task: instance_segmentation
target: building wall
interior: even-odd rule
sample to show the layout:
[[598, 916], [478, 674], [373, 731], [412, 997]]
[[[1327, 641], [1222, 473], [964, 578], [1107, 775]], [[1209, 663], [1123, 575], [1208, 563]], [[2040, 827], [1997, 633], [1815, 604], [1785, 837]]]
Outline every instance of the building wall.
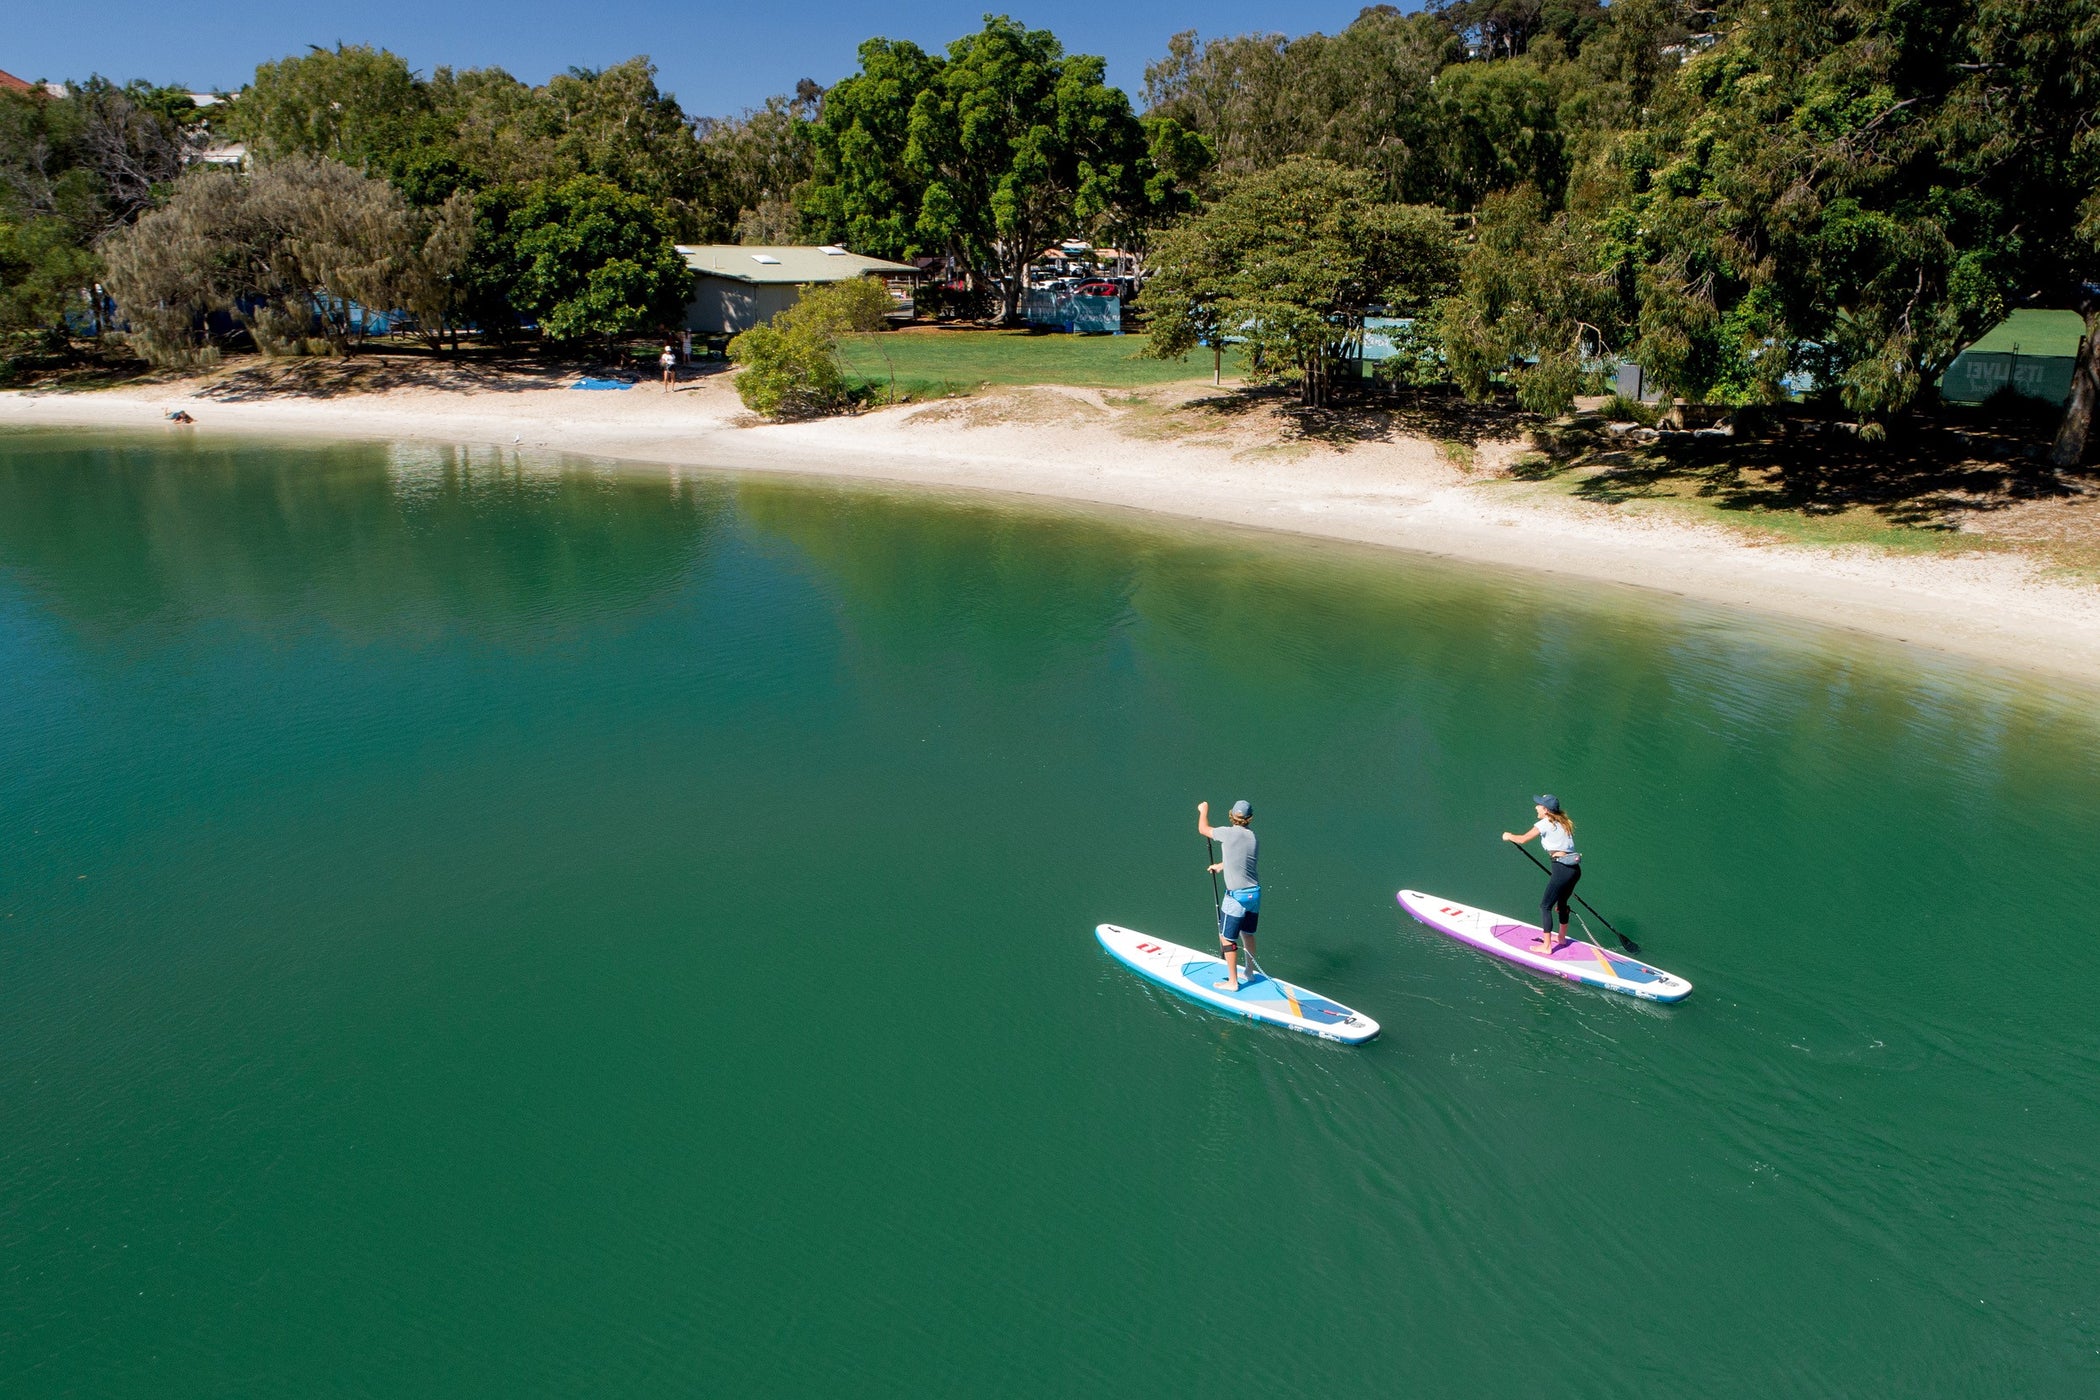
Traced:
[[799, 300], [801, 287], [791, 284], [751, 284], [701, 273], [696, 276], [695, 293], [687, 308], [685, 326], [696, 334], [735, 334], [770, 319]]

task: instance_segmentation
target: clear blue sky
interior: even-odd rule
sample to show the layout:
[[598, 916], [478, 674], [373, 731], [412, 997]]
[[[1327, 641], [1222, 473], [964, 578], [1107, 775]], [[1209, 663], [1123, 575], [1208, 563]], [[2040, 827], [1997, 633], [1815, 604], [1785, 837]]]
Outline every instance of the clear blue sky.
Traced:
[[855, 46], [870, 35], [909, 38], [933, 49], [974, 28], [988, 8], [1055, 31], [1069, 50], [1106, 56], [1111, 79], [1140, 99], [1143, 67], [1177, 30], [1195, 28], [1207, 37], [1251, 31], [1332, 32], [1353, 20], [1364, 0], [1138, 0], [1121, 4], [993, 4], [979, 0], [870, 5], [818, 0], [795, 3], [558, 3], [554, 0], [345, 0], [313, 5], [271, 0], [104, 0], [81, 8], [66, 4], [21, 5], [0, 32], [0, 68], [27, 79], [73, 79], [99, 73], [124, 81], [136, 77], [203, 88], [238, 88], [257, 63], [339, 41], [390, 48], [416, 68], [499, 66], [535, 84], [572, 65], [601, 67], [644, 52], [657, 61], [661, 82], [691, 113], [721, 115], [752, 105], [808, 76], [826, 85], [853, 70]]

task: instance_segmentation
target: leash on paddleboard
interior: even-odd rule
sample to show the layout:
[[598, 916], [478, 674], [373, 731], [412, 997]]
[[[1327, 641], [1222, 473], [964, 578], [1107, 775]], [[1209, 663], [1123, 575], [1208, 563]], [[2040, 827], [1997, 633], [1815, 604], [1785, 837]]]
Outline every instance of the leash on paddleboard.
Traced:
[[[1641, 951], [1639, 945], [1618, 930], [1579, 895], [1573, 895], [1574, 900], [1595, 917], [1615, 936], [1628, 953], [1638, 955]], [[1511, 844], [1543, 873], [1551, 874], [1550, 870], [1529, 851], [1522, 846], [1512, 842]]]
[[1620, 974], [1607, 955], [1587, 923], [1578, 911], [1576, 919], [1583, 929], [1586, 941], [1592, 948], [1598, 961], [1608, 975], [1618, 979]]

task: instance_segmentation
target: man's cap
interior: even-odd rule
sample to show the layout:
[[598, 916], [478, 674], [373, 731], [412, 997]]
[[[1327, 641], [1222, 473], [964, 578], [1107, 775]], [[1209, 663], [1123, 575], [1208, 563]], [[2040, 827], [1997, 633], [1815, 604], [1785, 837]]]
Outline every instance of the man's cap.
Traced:
[[1533, 797], [1534, 804], [1544, 808], [1549, 812], [1555, 814], [1562, 814], [1562, 809], [1560, 801], [1554, 794], [1544, 794]]
[[1243, 799], [1235, 802], [1230, 810], [1231, 816], [1236, 817], [1251, 818], [1252, 810], [1250, 801]]

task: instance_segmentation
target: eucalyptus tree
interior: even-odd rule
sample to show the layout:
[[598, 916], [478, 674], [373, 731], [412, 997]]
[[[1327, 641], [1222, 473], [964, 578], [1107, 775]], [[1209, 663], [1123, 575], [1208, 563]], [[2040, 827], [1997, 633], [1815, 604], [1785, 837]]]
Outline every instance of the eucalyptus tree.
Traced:
[[1465, 55], [1449, 28], [1427, 15], [1402, 15], [1387, 5], [1367, 9], [1338, 35], [1310, 34], [1291, 41], [1277, 34], [1254, 34], [1199, 40], [1192, 30], [1173, 36], [1165, 56], [1145, 69], [1146, 114], [1175, 121], [1212, 143], [1221, 175], [1236, 179], [1295, 155], [1310, 155], [1377, 172], [1389, 198], [1420, 197], [1441, 167], [1445, 155], [1435, 119], [1437, 75]]
[[707, 205], [713, 219], [704, 236], [716, 240], [729, 236], [746, 243], [791, 243], [797, 241], [803, 220], [792, 199], [813, 173], [813, 119], [823, 90], [805, 78], [794, 96], [778, 95], [734, 118], [700, 120], [697, 125], [709, 183]]
[[1553, 416], [1566, 411], [1583, 386], [1586, 364], [1621, 347], [1626, 333], [1623, 302], [1610, 269], [1601, 264], [1584, 226], [1565, 211], [1553, 211], [1537, 189], [1527, 185], [1488, 198], [1469, 237], [1456, 293], [1439, 303], [1434, 321], [1448, 372], [1470, 399], [1486, 399], [1498, 383], [1514, 378], [1520, 404], [1532, 411]]
[[1540, 38], [1552, 38], [1571, 52], [1609, 25], [1608, 6], [1601, 0], [1437, 0], [1431, 12], [1468, 40], [1475, 51], [1486, 58], [1514, 58], [1524, 55]]
[[[546, 119], [555, 131], [553, 151], [567, 169], [603, 178], [622, 189], [666, 205], [686, 224], [698, 221], [693, 208], [704, 198], [707, 162], [693, 124], [674, 97], [657, 87], [655, 67], [647, 57], [636, 57], [600, 70], [573, 68], [550, 79], [540, 93]], [[548, 169], [539, 173], [549, 176], [564, 172]]]
[[310, 52], [259, 65], [251, 81], [229, 107], [225, 122], [227, 135], [243, 142], [259, 162], [301, 156], [332, 160], [366, 172], [388, 169], [426, 136], [422, 121], [432, 110], [429, 90], [400, 55], [368, 46], [338, 44], [333, 50], [312, 46]]

